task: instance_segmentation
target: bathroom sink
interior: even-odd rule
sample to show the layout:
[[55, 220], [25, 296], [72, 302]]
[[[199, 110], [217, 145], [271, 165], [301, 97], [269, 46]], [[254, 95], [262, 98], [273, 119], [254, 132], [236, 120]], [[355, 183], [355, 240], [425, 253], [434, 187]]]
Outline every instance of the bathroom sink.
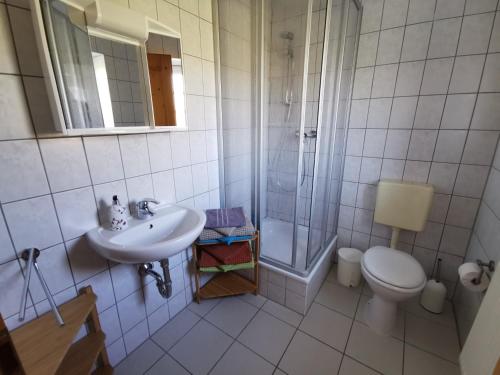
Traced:
[[147, 219], [141, 220], [130, 217], [128, 228], [121, 231], [112, 231], [102, 226], [89, 231], [86, 235], [91, 245], [97, 253], [106, 258], [121, 263], [143, 263], [157, 261], [175, 255], [192, 244], [202, 231], [206, 221], [205, 213], [201, 210], [170, 204], [158, 207], [154, 210], [154, 215]]

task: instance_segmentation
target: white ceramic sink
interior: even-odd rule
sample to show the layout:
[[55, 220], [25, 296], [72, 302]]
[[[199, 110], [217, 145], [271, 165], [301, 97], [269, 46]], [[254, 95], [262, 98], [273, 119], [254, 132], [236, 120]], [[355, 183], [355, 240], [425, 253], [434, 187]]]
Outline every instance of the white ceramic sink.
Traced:
[[206, 221], [205, 213], [201, 210], [174, 205], [164, 205], [154, 209], [155, 215], [145, 220], [130, 217], [128, 228], [122, 231], [114, 231], [101, 227], [95, 228], [86, 234], [90, 244], [101, 256], [119, 263], [143, 263], [157, 261], [175, 255], [192, 244], [202, 231]]

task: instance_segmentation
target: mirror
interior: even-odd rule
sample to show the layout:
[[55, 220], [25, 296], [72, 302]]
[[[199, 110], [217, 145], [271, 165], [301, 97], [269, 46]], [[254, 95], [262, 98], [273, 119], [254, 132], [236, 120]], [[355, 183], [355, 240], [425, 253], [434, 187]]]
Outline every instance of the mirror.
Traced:
[[180, 38], [154, 33], [144, 33], [149, 38], [145, 41], [86, 25], [86, 11], [72, 6], [60, 0], [42, 0], [42, 11], [52, 65], [67, 133], [86, 130], [116, 130], [122, 132], [156, 127], [167, 129], [174, 127], [184, 128], [186, 124], [185, 117], [185, 100]]

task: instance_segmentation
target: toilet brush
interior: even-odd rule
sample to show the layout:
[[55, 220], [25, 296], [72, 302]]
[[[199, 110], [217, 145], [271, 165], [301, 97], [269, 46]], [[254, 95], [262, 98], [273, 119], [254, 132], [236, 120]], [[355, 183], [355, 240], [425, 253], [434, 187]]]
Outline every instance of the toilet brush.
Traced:
[[432, 279], [428, 281], [421, 295], [420, 304], [427, 310], [433, 313], [441, 313], [443, 310], [446, 297], [447, 293], [446, 287], [440, 280], [440, 271], [442, 258], [439, 258], [438, 261], [435, 275], [435, 279]]

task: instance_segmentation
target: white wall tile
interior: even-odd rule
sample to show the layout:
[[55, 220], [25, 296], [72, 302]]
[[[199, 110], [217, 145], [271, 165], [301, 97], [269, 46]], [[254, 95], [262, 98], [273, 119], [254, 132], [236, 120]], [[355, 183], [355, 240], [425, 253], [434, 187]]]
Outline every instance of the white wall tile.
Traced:
[[387, 134], [387, 139], [384, 152], [384, 157], [388, 158], [397, 159], [405, 159], [407, 154], [410, 139], [411, 131], [409, 130], [396, 130], [390, 129]]
[[169, 133], [159, 133], [153, 134], [151, 133], [147, 135], [147, 142], [149, 151], [149, 155], [151, 170], [151, 172], [158, 172], [167, 170], [172, 168], [172, 153]]
[[450, 204], [451, 196], [444, 194], [439, 194], [435, 193], [433, 199], [431, 207], [431, 211], [429, 214], [429, 220], [441, 223], [445, 222], [448, 210]]
[[99, 137], [84, 137], [84, 144], [91, 175], [92, 183], [97, 184], [122, 179], [124, 178], [123, 168], [118, 140], [117, 136], [103, 136]]
[[66, 241], [80, 236], [99, 225], [98, 221], [96, 205], [92, 187], [86, 187], [54, 194], [54, 201], [60, 223], [63, 236]]
[[416, 115], [414, 123], [414, 128], [419, 129], [437, 129], [439, 128], [442, 115], [444, 107], [446, 96], [442, 95], [434, 95], [432, 96], [420, 96], [418, 102]]
[[458, 170], [458, 164], [440, 163], [432, 163], [428, 182], [434, 186], [437, 193], [450, 194], [452, 193]]
[[180, 23], [180, 11], [178, 7], [165, 1], [157, 1], [156, 4], [157, 4], [158, 20], [179, 32], [181, 32]]
[[354, 83], [353, 88], [353, 99], [358, 99], [369, 98], [370, 96], [374, 71], [374, 67], [369, 67], [367, 68], [361, 68], [356, 70]]
[[180, 15], [182, 42], [183, 53], [198, 57], [201, 57], [200, 25], [199, 18], [194, 15], [182, 10], [181, 9]]
[[380, 176], [381, 167], [382, 163], [382, 159], [376, 158], [363, 158], [361, 165], [360, 173], [359, 178], [359, 182], [364, 183], [374, 184], [378, 183]]
[[195, 196], [206, 192], [209, 190], [208, 181], [208, 173], [206, 163], [202, 163], [200, 164], [192, 165], [193, 191]]
[[[369, 109], [367, 120], [365, 116], [365, 123], [367, 128], [387, 128], [389, 124], [389, 120], [391, 111], [392, 101], [390, 98], [383, 98], [379, 99], [371, 99]], [[357, 120], [355, 116], [355, 122], [362, 123], [363, 119], [358, 119]], [[363, 116], [363, 113], [358, 113], [356, 116]], [[366, 127], [361, 124], [358, 124], [361, 126], [353, 126], [356, 127]], [[351, 111], [358, 110], [354, 106]]]
[[91, 184], [89, 172], [81, 138], [64, 138], [60, 139], [44, 139], [39, 141], [42, 156], [52, 192], [67, 190], [89, 185]]
[[400, 96], [419, 95], [424, 69], [425, 61], [418, 61], [414, 62], [400, 63], [399, 70], [396, 85], [395, 95]]
[[415, 97], [398, 97], [394, 98], [392, 106], [392, 111], [389, 126], [391, 128], [399, 128], [412, 129], [415, 115], [418, 97], [414, 96]]
[[409, 4], [409, 0], [385, 0], [384, 7], [382, 19], [382, 29], [391, 28], [399, 26], [403, 26], [405, 23]]
[[382, 15], [383, 11], [383, 6], [384, 0], [369, 0], [364, 2], [363, 7], [364, 5], [364, 13], [367, 15], [363, 17], [361, 25], [361, 33], [367, 33], [373, 31], [379, 30], [381, 26]]
[[204, 111], [200, 109], [202, 109], [204, 105], [204, 97], [196, 95], [186, 95], [187, 118], [187, 122], [189, 130], [205, 130], [205, 120]]
[[495, 21], [493, 27], [490, 43], [488, 51], [491, 52], [500, 52], [500, 19], [498, 16], [498, 11], [497, 13], [497, 17], [495, 17]]
[[452, 197], [450, 206], [446, 221], [447, 225], [448, 224], [471, 229], [473, 226], [475, 217], [478, 210], [480, 201], [478, 199], [456, 196]]
[[123, 331], [127, 332], [137, 324], [146, 318], [146, 312], [142, 292], [140, 290], [130, 295], [118, 303], [117, 307], [120, 319], [121, 326]]
[[436, 0], [410, 0], [407, 20], [407, 24], [419, 23], [420, 22], [430, 21], [433, 19], [436, 2]]
[[448, 95], [446, 102], [444, 112], [441, 124], [441, 129], [467, 129], [469, 128], [476, 99], [476, 94], [462, 94], [460, 95]]
[[127, 178], [149, 173], [151, 172], [150, 168], [147, 141], [145, 134], [141, 134], [137, 135], [119, 135], [120, 148], [122, 157], [125, 176]]
[[184, 167], [182, 168], [174, 169], [174, 178], [176, 189], [176, 197], [177, 201], [181, 201], [193, 196], [193, 180], [192, 176], [191, 167]]
[[405, 168], [403, 176], [403, 181], [419, 182], [423, 183], [427, 181], [431, 164], [430, 162], [417, 161], [407, 160], [405, 164]]
[[199, 13], [200, 17], [210, 22], [212, 21], [212, 5], [210, 1], [203, 1], [203, 0], [199, 2]]
[[485, 166], [477, 166], [462, 164], [459, 169], [458, 173], [455, 187], [453, 193], [458, 195], [475, 198], [480, 198], [483, 192], [485, 186], [489, 171], [489, 167]]
[[15, 246], [18, 252], [28, 248], [35, 247], [42, 249], [63, 242], [51, 196], [44, 196], [15, 202], [3, 205], [3, 208], [8, 226]]
[[194, 163], [199, 163], [207, 161], [206, 131], [195, 131], [193, 132], [189, 132], [189, 140], [191, 155], [191, 161], [194, 165]]
[[489, 165], [491, 164], [495, 151], [498, 138], [498, 132], [484, 131], [469, 131], [462, 159], [462, 163], [472, 164]]
[[351, 110], [349, 126], [351, 128], [366, 128], [367, 124], [368, 111], [370, 100], [366, 99], [361, 100], [353, 100], [351, 104]]
[[398, 64], [392, 64], [390, 65], [376, 66], [373, 81], [373, 85], [371, 97], [373, 98], [382, 97], [391, 97], [394, 95], [394, 91], [396, 79]]
[[463, 15], [464, 11], [465, 0], [437, 0], [437, 2], [434, 17], [436, 19], [448, 18], [453, 17], [457, 17]]
[[404, 160], [383, 159], [383, 161], [381, 173], [381, 180], [382, 178], [393, 179], [402, 179], [403, 175], [404, 167], [405, 163]]
[[460, 32], [460, 28], [462, 23], [462, 18], [453, 18], [451, 19], [447, 19], [434, 22], [432, 30], [428, 54], [427, 58], [435, 58], [446, 57], [455, 55]]
[[386, 64], [395, 63], [399, 61], [403, 39], [404, 29], [403, 27], [400, 27], [381, 31], [380, 34], [377, 57], [377, 64]]
[[431, 34], [432, 25], [431, 21], [426, 23], [421, 23], [413, 25], [407, 26], [405, 32], [403, 45], [401, 55], [401, 61], [408, 61], [423, 60], [427, 57], [427, 53]]
[[189, 133], [185, 132], [180, 133], [171, 133], [172, 161], [173, 168], [176, 168], [189, 165], [191, 162], [191, 156], [189, 138]]
[[500, 94], [494, 93], [490, 94], [479, 94], [478, 97], [471, 125], [471, 129], [492, 130], [500, 130], [500, 106], [497, 105], [500, 99]]
[[[179, 6], [180, 8], [185, 10], [196, 15], [198, 15], [199, 9], [199, 0], [179, 0]], [[200, 1], [203, 2], [203, 1], [204, 0]]]
[[485, 57], [484, 55], [472, 55], [468, 56], [460, 56], [456, 57], [449, 89], [449, 93], [458, 93], [477, 92], [481, 78]]
[[76, 283], [83, 281], [103, 271], [107, 268], [107, 261], [99, 255], [97, 253], [89, 244], [84, 236], [67, 242], [66, 243], [66, 247], [74, 279]]
[[169, 170], [169, 171], [160, 172], [152, 174], [152, 179], [155, 198], [161, 202], [172, 203], [176, 203], [175, 190], [175, 186], [173, 174], [173, 171]]
[[435, 151], [433, 159], [434, 161], [450, 163], [456, 163], [460, 162], [467, 134], [467, 131], [463, 130], [440, 130], [439, 133]]
[[203, 95], [203, 74], [202, 63], [201, 59], [187, 55], [183, 56], [183, 65], [185, 84], [185, 90], [186, 94]]
[[4, 181], [9, 181], [0, 186], [0, 201], [5, 202], [27, 198], [48, 193], [49, 189], [39, 150], [36, 141], [24, 140], [26, 141], [0, 142], [0, 174]]
[[482, 13], [486, 12], [495, 11], [497, 3], [497, 1], [495, 0], [466, 0], [465, 14], [467, 15], [469, 14]]
[[363, 156], [374, 157], [382, 157], [387, 134], [387, 130], [381, 129], [366, 129], [366, 141], [363, 150]]
[[486, 59], [484, 71], [480, 89], [481, 92], [500, 92], [500, 54], [489, 54]]
[[411, 135], [411, 139], [409, 148], [407, 158], [411, 160], [431, 161], [438, 134], [437, 130], [413, 130]]
[[442, 94], [447, 92], [452, 70], [453, 62], [453, 58], [445, 58], [443, 59], [428, 60], [425, 67], [423, 80], [421, 90], [421, 94], [425, 95], [436, 94]]
[[375, 65], [375, 63], [377, 52], [379, 36], [379, 32], [374, 32], [370, 33], [361, 35], [359, 41], [359, 50], [357, 60], [357, 67], [363, 67], [371, 66]]
[[494, 14], [492, 13], [481, 14], [463, 17], [463, 22], [458, 49], [458, 54], [462, 55], [486, 53], [488, 48], [490, 33], [493, 24]]
[[[470, 230], [453, 226], [447, 225], [446, 224], [443, 234], [442, 242], [441, 242], [439, 250], [451, 254], [463, 257], [465, 255], [466, 249], [470, 234]], [[443, 275], [444, 279], [445, 277], [444, 273]], [[447, 279], [451, 279], [449, 276]]]

